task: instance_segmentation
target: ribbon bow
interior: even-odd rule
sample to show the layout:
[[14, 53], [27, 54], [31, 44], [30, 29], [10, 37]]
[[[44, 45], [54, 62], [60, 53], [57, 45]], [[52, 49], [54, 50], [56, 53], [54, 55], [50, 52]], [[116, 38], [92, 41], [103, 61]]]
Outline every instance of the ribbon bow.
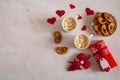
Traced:
[[108, 48], [105, 44], [103, 40], [98, 41], [97, 43], [93, 44], [92, 43], [89, 47], [93, 53], [94, 56], [99, 55], [100, 58], [101, 56], [101, 58], [108, 54], [110, 52]]
[[88, 69], [90, 66], [90, 62], [88, 60], [90, 57], [90, 55], [85, 55], [84, 53], [80, 53], [78, 54], [76, 59], [72, 61], [69, 61], [70, 65], [71, 64], [68, 68], [67, 71], [72, 71], [77, 70]]

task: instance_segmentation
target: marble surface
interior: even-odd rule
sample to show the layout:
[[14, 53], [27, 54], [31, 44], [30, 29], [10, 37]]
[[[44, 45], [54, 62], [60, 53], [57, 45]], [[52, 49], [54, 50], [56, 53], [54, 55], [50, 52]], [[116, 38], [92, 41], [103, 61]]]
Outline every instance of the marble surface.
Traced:
[[[120, 1], [118, 0], [65, 0], [1, 0], [0, 3], [0, 80], [119, 80], [120, 78], [119, 73], [120, 75], [120, 66], [119, 68], [120, 62], [120, 47], [119, 43], [120, 39], [119, 35], [120, 33], [120, 27], [119, 29], [120, 23], [120, 6], [119, 8]], [[89, 69], [85, 70], [71, 72], [67, 72], [66, 70], [68, 66], [68, 61], [74, 59], [75, 55], [81, 52], [83, 52], [87, 54], [92, 54], [89, 50], [89, 49], [84, 50], [80, 50], [74, 47], [73, 43], [73, 39], [77, 34], [81, 34], [82, 33], [86, 34], [91, 35], [89, 34], [94, 34], [94, 35], [91, 39], [91, 41], [96, 40], [103, 39], [108, 46], [118, 64], [118, 67], [114, 68], [111, 72], [107, 73], [101, 72], [98, 67], [96, 62], [93, 56], [90, 57], [91, 66]], [[85, 8], [89, 7], [92, 9], [96, 12], [98, 11], [103, 12], [108, 12], [112, 14], [116, 18], [117, 22], [117, 28], [116, 32], [112, 35], [108, 37], [102, 37], [98, 36], [92, 31], [91, 26], [91, 22], [94, 15], [88, 16], [86, 16], [85, 9]], [[83, 17], [82, 20], [78, 20], [78, 25], [76, 30], [70, 33], [64, 32], [61, 26], [61, 22], [64, 17], [70, 16], [75, 17], [76, 14], [80, 14]], [[59, 31], [63, 34], [63, 39], [62, 43], [58, 44], [54, 44], [53, 32], [57, 30]], [[64, 55], [58, 55], [54, 49], [58, 46], [65, 46], [69, 47], [69, 51], [68, 54]], [[54, 25], [52, 25], [46, 22], [47, 18], [52, 17], [54, 16], [58, 19]], [[66, 13], [64, 16], [60, 17], [55, 13], [56, 10], [60, 10], [62, 9], [66, 11]], [[68, 5], [72, 3], [77, 7], [74, 9], [70, 9]], [[84, 25], [88, 26], [86, 31], [81, 31], [81, 27]]]

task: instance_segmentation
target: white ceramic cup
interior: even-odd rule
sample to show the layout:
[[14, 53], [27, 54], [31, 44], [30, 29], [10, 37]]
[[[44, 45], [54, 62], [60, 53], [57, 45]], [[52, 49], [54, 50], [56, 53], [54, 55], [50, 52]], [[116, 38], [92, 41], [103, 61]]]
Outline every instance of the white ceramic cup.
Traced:
[[84, 34], [79, 34], [81, 35], [77, 35], [74, 39], [74, 44], [76, 48], [80, 49], [84, 49], [88, 48], [90, 43], [90, 38], [94, 35], [92, 34], [89, 36], [88, 36]]
[[77, 25], [77, 23], [76, 18], [70, 17], [65, 17], [62, 21], [62, 27], [66, 32], [70, 32], [76, 29]]

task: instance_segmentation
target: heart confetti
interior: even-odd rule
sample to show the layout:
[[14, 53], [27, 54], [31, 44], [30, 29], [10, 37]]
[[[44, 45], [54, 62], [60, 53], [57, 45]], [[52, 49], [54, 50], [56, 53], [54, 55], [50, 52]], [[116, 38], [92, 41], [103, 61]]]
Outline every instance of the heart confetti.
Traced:
[[54, 17], [50, 18], [49, 19], [48, 17], [47, 22], [53, 25], [56, 21], [56, 18]]
[[78, 14], [77, 20], [78, 18], [78, 20], [82, 19], [82, 16]]
[[84, 31], [88, 28], [85, 26], [84, 26], [80, 29], [83, 31]]
[[89, 8], [86, 8], [85, 10], [87, 15], [93, 15], [94, 13], [94, 11]]
[[57, 10], [56, 13], [59, 17], [62, 17], [65, 13], [65, 11], [63, 10]]
[[77, 7], [73, 4], [69, 4], [70, 8], [73, 9]]

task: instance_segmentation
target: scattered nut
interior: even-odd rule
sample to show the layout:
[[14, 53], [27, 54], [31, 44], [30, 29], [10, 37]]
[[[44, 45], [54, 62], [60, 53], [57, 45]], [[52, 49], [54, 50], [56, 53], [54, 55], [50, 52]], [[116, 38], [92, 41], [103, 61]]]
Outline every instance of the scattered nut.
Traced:
[[68, 47], [57, 47], [56, 50], [57, 53], [61, 55], [67, 54], [68, 50]]
[[59, 31], [55, 31], [54, 34], [54, 42], [58, 44], [59, 43], [62, 41], [62, 35]]

